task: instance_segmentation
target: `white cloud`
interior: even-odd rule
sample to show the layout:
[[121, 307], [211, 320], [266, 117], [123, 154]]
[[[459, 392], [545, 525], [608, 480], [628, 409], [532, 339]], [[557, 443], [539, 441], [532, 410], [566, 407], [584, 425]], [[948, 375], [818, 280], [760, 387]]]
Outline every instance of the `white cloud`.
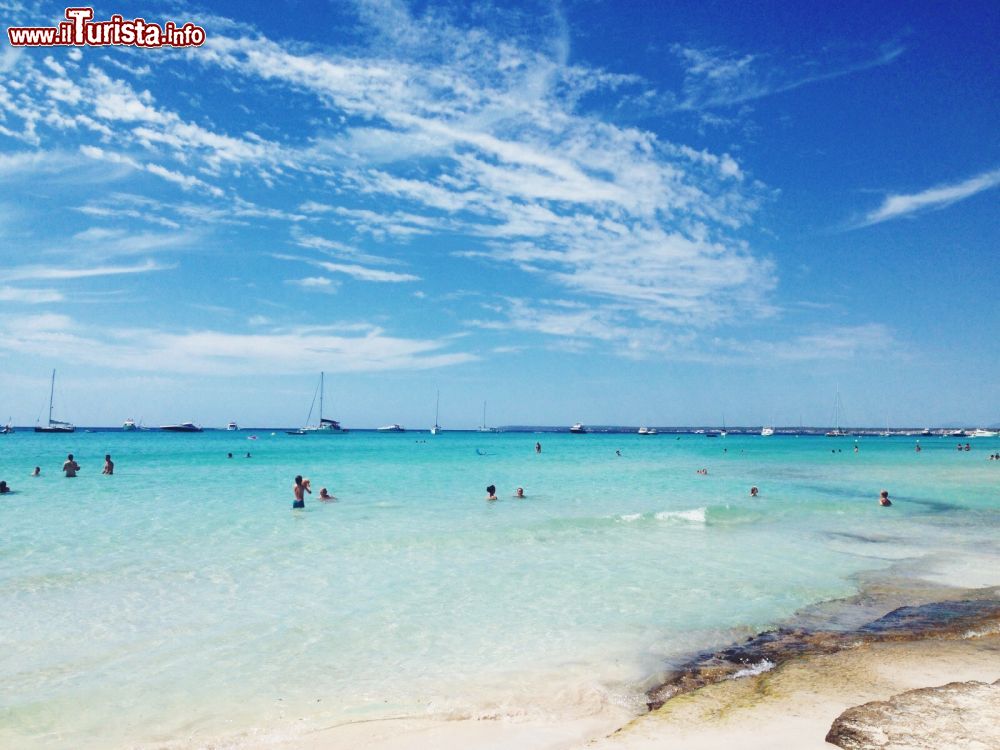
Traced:
[[326, 293], [334, 293], [339, 289], [340, 283], [325, 277], [307, 277], [300, 279], [286, 280], [287, 284], [295, 285], [310, 291], [318, 291]]
[[25, 304], [36, 304], [58, 302], [64, 299], [63, 295], [58, 291], [53, 289], [25, 288], [21, 288], [6, 286], [0, 286], [0, 302], [13, 302]]
[[91, 328], [84, 329], [66, 315], [43, 315], [0, 318], [0, 350], [46, 357], [57, 357], [131, 372], [180, 373], [211, 375], [300, 373], [321, 370], [329, 372], [366, 372], [432, 369], [474, 361], [477, 357], [467, 353], [450, 351], [453, 339], [406, 339], [388, 335], [380, 328], [363, 325], [357, 335], [305, 328], [252, 334], [236, 334], [210, 330], [175, 332], [142, 328], [100, 329], [100, 338]]
[[922, 211], [943, 208], [951, 204], [1000, 185], [1000, 169], [994, 169], [955, 184], [938, 186], [913, 194], [888, 196], [880, 207], [868, 214], [862, 225], [870, 225], [905, 216]]
[[148, 260], [141, 264], [126, 266], [100, 266], [85, 268], [73, 268], [42, 266], [23, 266], [0, 269], [0, 278], [10, 281], [33, 280], [63, 280], [144, 273], [167, 270], [173, 267], [159, 264], [152, 260]]

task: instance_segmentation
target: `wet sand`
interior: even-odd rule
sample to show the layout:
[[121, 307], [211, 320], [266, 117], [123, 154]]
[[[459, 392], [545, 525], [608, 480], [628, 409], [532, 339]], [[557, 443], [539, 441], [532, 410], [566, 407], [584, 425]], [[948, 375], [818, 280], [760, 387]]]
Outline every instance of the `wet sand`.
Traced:
[[[318, 750], [363, 747], [384, 750], [430, 747], [454, 750], [516, 748], [520, 750], [648, 750], [668, 748], [695, 750], [738, 747], [742, 750], [781, 748], [832, 748], [825, 739], [835, 720], [846, 710], [874, 701], [885, 701], [906, 691], [972, 681], [983, 685], [942, 688], [941, 693], [958, 699], [958, 706], [945, 704], [933, 690], [921, 693], [924, 744], [907, 744], [910, 748], [954, 746], [956, 726], [962, 726], [962, 747], [996, 748], [996, 726], [1000, 726], [1000, 689], [989, 686], [1000, 678], [1000, 600], [992, 589], [951, 594], [975, 597], [898, 608], [861, 626], [838, 630], [778, 629], [714, 652], [701, 654], [668, 673], [646, 693], [651, 712], [635, 717], [622, 708], [604, 705], [589, 715], [552, 722], [519, 720], [509, 717], [469, 720], [415, 719], [381, 720], [328, 727], [293, 738], [240, 746]], [[855, 745], [851, 747], [903, 747], [890, 744]], [[965, 710], [958, 725], [955, 718], [958, 709]]]

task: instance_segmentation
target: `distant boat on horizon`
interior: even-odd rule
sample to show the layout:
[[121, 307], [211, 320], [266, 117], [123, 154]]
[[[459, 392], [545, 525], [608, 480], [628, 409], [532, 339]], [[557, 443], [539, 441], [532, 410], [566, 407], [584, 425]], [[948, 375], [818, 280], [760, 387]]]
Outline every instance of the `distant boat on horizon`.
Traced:
[[227, 424], [226, 429], [228, 431], [238, 431], [239, 429], [237, 422], [231, 421]]
[[845, 431], [841, 430], [840, 425], [842, 406], [839, 390], [839, 387], [836, 392], [834, 406], [834, 429], [825, 433], [825, 436], [830, 437], [845, 437], [850, 435]]
[[477, 431], [482, 433], [497, 432], [496, 428], [488, 427], [486, 421], [486, 407], [487, 403], [484, 399], [483, 408], [482, 423], [477, 429]]
[[12, 424], [11, 418], [9, 418], [7, 424], [0, 429], [0, 434], [14, 434], [15, 430]]
[[969, 436], [974, 438], [983, 437], [996, 437], [1000, 435], [997, 431], [993, 431], [981, 428], [976, 428]]
[[203, 432], [203, 428], [191, 422], [184, 422], [172, 425], [159, 426], [161, 431], [190, 433]]
[[576, 423], [570, 427], [569, 432], [573, 434], [583, 434], [587, 433], [587, 429], [580, 423]]
[[406, 431], [404, 427], [398, 424], [394, 423], [389, 425], [388, 425], [377, 428], [377, 432], [390, 432], [401, 433]]
[[124, 422], [121, 427], [122, 431], [138, 431], [138, 426], [132, 418], [127, 418]]
[[[285, 430], [286, 434], [291, 435], [322, 434], [342, 434], [349, 431], [341, 427], [339, 422], [335, 420], [323, 417], [323, 406], [325, 386], [324, 378], [326, 374], [321, 371], [319, 384], [317, 391], [314, 395], [306, 421], [306, 426], [295, 430]], [[310, 424], [311, 417], [316, 400], [317, 392], [319, 396], [319, 422], [315, 425]]]
[[37, 425], [33, 428], [36, 433], [71, 433], [75, 432], [75, 426], [68, 422], [52, 419], [53, 408], [54, 386], [56, 370], [53, 368], [50, 389], [50, 397], [48, 418], [48, 422], [46, 426]]
[[764, 437], [773, 436], [775, 433], [774, 427], [766, 426], [761, 429], [761, 436]]
[[431, 435], [437, 435], [441, 430], [439, 423], [439, 410], [440, 394], [440, 390], [437, 390], [435, 412], [435, 417], [434, 424], [430, 431]]

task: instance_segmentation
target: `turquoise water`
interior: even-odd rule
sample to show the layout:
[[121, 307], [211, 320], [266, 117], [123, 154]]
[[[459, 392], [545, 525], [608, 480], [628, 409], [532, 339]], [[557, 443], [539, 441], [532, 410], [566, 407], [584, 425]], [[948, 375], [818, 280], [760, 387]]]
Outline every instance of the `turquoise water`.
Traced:
[[[110, 433], [0, 436], [0, 474], [16, 491], [0, 499], [0, 747], [117, 747], [388, 716], [556, 716], [584, 714], [607, 702], [641, 706], [643, 680], [670, 661], [778, 623], [809, 604], [854, 593], [864, 572], [901, 568], [945, 584], [999, 584], [1000, 463], [986, 460], [1000, 440], [979, 438], [970, 452], [956, 452], [953, 439], [923, 439], [918, 454], [912, 438], [864, 438], [856, 455], [853, 439], [608, 435], [427, 433], [287, 436], [245, 431], [194, 434]], [[314, 491], [304, 512], [291, 510], [293, 475], [311, 477]], [[77, 479], [64, 479], [58, 470], [69, 451], [83, 467]], [[100, 476], [105, 452], [115, 456], [115, 476]], [[887, 488], [896, 504], [887, 510], [875, 502], [880, 489]], [[322, 485], [340, 499], [327, 505], [317, 500]], [[485, 486], [493, 483], [501, 500], [485, 502]], [[511, 497], [523, 485], [527, 498]]]

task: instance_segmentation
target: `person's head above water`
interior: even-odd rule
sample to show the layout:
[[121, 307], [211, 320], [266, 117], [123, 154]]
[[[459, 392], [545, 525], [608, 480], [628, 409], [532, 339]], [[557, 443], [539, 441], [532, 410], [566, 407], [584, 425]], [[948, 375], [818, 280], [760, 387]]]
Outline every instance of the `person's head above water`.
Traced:
[[515, 493], [517, 497], [523, 497], [524, 495], [524, 491], [522, 487], [517, 487], [516, 492], [517, 493]]
[[303, 481], [303, 479], [301, 475], [296, 475], [295, 480], [294, 480], [296, 485], [302, 485]]
[[496, 491], [495, 485], [490, 484], [486, 489], [488, 496], [492, 496], [491, 497], [495, 495], [495, 489]]

